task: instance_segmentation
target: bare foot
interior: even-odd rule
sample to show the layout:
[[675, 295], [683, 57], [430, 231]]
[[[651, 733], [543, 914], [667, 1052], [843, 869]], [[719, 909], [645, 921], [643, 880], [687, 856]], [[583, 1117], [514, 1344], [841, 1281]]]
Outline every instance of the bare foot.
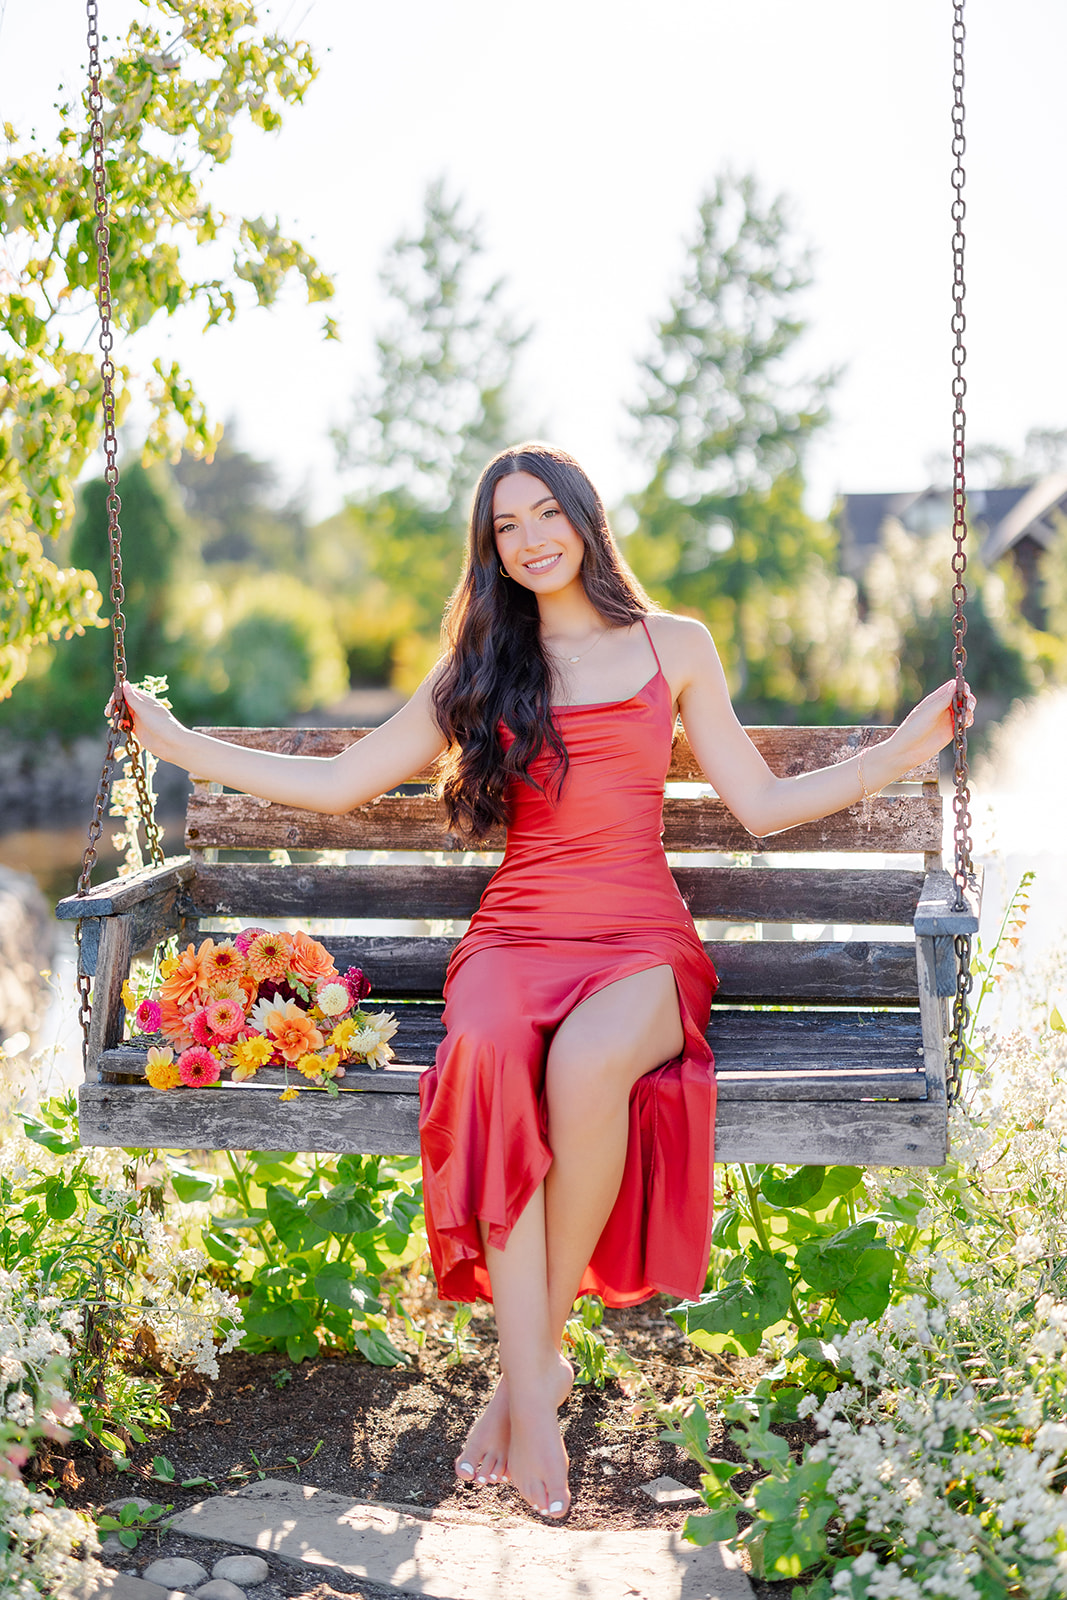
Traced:
[[555, 1362], [541, 1374], [524, 1376], [521, 1389], [513, 1386], [510, 1405], [511, 1435], [507, 1458], [507, 1473], [509, 1480], [534, 1510], [555, 1520], [565, 1517], [570, 1507], [568, 1475], [569, 1462], [560, 1432], [557, 1412], [573, 1385], [573, 1368], [562, 1356], [557, 1356]]
[[456, 1476], [463, 1482], [477, 1486], [507, 1481], [507, 1461], [510, 1438], [510, 1411], [507, 1381], [502, 1375], [487, 1406], [471, 1428], [461, 1454], [455, 1461]]

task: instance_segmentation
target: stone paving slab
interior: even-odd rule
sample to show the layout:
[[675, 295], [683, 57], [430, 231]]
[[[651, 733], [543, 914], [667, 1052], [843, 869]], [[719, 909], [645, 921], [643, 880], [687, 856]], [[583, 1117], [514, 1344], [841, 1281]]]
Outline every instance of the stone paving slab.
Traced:
[[169, 1519], [173, 1530], [187, 1536], [227, 1542], [311, 1568], [328, 1578], [330, 1570], [432, 1600], [752, 1600], [752, 1589], [737, 1557], [715, 1544], [703, 1549], [686, 1544], [675, 1530], [589, 1531], [475, 1515], [446, 1515], [426, 1508], [361, 1502], [299, 1483], [259, 1481], [195, 1504]]

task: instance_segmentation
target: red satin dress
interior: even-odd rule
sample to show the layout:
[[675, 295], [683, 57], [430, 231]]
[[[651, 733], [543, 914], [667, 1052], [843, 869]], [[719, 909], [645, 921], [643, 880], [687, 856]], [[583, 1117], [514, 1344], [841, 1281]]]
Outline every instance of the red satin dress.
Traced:
[[[544, 1086], [546, 1056], [555, 1031], [576, 1005], [619, 979], [666, 963], [674, 971], [684, 1032], [683, 1052], [641, 1078], [631, 1093], [628, 1151], [619, 1194], [582, 1282], [581, 1291], [599, 1294], [609, 1306], [633, 1305], [660, 1291], [690, 1299], [703, 1289], [710, 1246], [716, 1091], [713, 1058], [704, 1036], [717, 977], [667, 865], [662, 843], [662, 800], [675, 728], [671, 692], [656, 655], [657, 673], [628, 700], [554, 708], [570, 763], [556, 801], [516, 779], [508, 792], [510, 821], [505, 854], [449, 964], [444, 990], [446, 1037], [421, 1081], [420, 1131], [427, 1229], [439, 1294], [450, 1301], [492, 1297], [478, 1220], [486, 1222], [490, 1244], [500, 1248], [551, 1165]], [[543, 753], [531, 769], [542, 783], [552, 777], [553, 757]]]

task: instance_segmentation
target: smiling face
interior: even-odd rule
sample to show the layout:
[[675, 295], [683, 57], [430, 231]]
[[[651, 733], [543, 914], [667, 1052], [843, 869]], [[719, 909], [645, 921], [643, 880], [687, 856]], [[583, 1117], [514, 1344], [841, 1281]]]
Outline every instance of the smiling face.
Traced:
[[528, 472], [518, 471], [501, 478], [495, 489], [493, 499], [494, 534], [500, 561], [510, 578], [537, 594], [556, 594], [578, 581], [585, 548], [582, 540], [545, 483]]

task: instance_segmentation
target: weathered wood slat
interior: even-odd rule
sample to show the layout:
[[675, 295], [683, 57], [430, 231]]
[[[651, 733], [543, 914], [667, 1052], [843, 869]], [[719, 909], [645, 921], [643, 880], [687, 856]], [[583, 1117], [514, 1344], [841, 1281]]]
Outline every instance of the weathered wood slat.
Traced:
[[[465, 842], [446, 830], [439, 804], [429, 795], [392, 795], [339, 817], [268, 803], [253, 796], [196, 792], [187, 808], [186, 846], [194, 848], [295, 849], [463, 850]], [[761, 840], [750, 834], [720, 800], [712, 798], [666, 799], [664, 803], [664, 847], [670, 851], [824, 851], [922, 853], [940, 849], [942, 825], [939, 797], [925, 795], [883, 795], [873, 801], [870, 819], [863, 819], [859, 805]], [[501, 848], [503, 832], [486, 840], [483, 848]]]
[[[263, 1095], [253, 1085], [162, 1094], [146, 1086], [85, 1083], [79, 1090], [79, 1119], [84, 1143], [111, 1147], [146, 1146], [183, 1149], [250, 1149], [407, 1154], [418, 1153], [418, 1102], [413, 1094], [366, 1093], [340, 1095], [336, 1100], [321, 1092], [263, 1108]], [[822, 1164], [939, 1165], [945, 1160], [945, 1108], [919, 1101], [877, 1101], [841, 1104], [805, 1102], [799, 1115], [797, 1101], [722, 1100], [716, 1118], [716, 1154], [717, 1160]]]
[[125, 1012], [121, 996], [122, 986], [129, 974], [134, 949], [133, 938], [133, 916], [127, 913], [110, 917], [104, 920], [99, 946], [97, 971], [92, 991], [92, 1010], [86, 1052], [86, 1072], [95, 1072], [102, 1052], [122, 1040]]
[[[488, 866], [433, 863], [341, 866], [295, 863], [288, 867], [259, 863], [231, 862], [199, 866], [187, 889], [192, 903], [201, 916], [420, 918], [469, 919], [495, 869]], [[796, 869], [680, 867], [672, 873], [693, 916], [715, 920], [906, 925], [912, 922], [924, 881], [923, 873], [894, 869]]]
[[[809, 1012], [795, 1013], [737, 1011], [715, 1006], [705, 1035], [715, 1055], [720, 1084], [735, 1077], [777, 1079], [806, 1074], [815, 1075], [805, 1098], [855, 1098], [896, 1094], [919, 1097], [925, 1094], [922, 1036], [918, 1013]], [[419, 1073], [432, 1062], [445, 1033], [440, 1002], [397, 1007], [399, 1026], [392, 1042], [396, 1060], [384, 1070], [352, 1069], [365, 1089], [380, 1093], [416, 1085]], [[130, 1040], [109, 1050], [101, 1060], [102, 1073], [143, 1077], [147, 1044], [167, 1042], [160, 1036]], [[843, 1089], [876, 1078], [883, 1087]], [[261, 1069], [257, 1083], [270, 1071], [282, 1077], [280, 1069]], [[888, 1088], [890, 1079], [899, 1087]], [[825, 1079], [825, 1092], [818, 1086]]]
[[974, 883], [966, 887], [963, 894], [964, 910], [957, 912], [955, 908], [956, 893], [954, 879], [947, 871], [928, 872], [915, 912], [914, 925], [916, 934], [922, 936], [948, 936], [978, 932], [982, 889], [983, 869], [979, 867], [976, 872]]
[[[132, 950], [135, 954], [153, 947], [172, 934], [181, 932], [185, 923], [180, 888], [170, 887], [159, 891], [155, 897], [133, 903], [126, 915], [130, 918]], [[108, 917], [93, 917], [83, 923], [78, 970], [91, 976], [97, 972], [101, 930], [107, 926]]]
[[[743, 1003], [916, 1004], [917, 992], [914, 946], [910, 942], [840, 941], [705, 941], [705, 947], [720, 976], [719, 999]], [[448, 958], [457, 941], [453, 939], [413, 936], [350, 937], [322, 934], [319, 941], [332, 953], [339, 967], [358, 964], [373, 975], [375, 999], [435, 997], [441, 995]]]
[[[861, 725], [857, 726], [750, 726], [746, 731], [777, 775], [787, 776], [839, 762], [858, 753], [864, 746], [878, 744], [895, 730], [888, 726]], [[269, 750], [281, 754], [331, 757], [375, 730], [360, 728], [238, 728], [206, 727], [196, 730], [244, 747]], [[684, 733], [679, 724], [674, 746], [668, 782], [705, 781]], [[902, 777], [903, 782], [937, 781], [938, 763], [934, 757]], [[431, 766], [412, 776], [411, 782], [432, 782], [434, 773]]]
[[137, 874], [122, 878], [116, 878], [94, 887], [83, 897], [75, 895], [64, 898], [56, 905], [55, 914], [60, 920], [77, 920], [103, 917], [125, 912], [139, 904], [190, 881], [194, 872], [194, 865], [187, 855], [169, 859], [158, 867], [150, 867]]

